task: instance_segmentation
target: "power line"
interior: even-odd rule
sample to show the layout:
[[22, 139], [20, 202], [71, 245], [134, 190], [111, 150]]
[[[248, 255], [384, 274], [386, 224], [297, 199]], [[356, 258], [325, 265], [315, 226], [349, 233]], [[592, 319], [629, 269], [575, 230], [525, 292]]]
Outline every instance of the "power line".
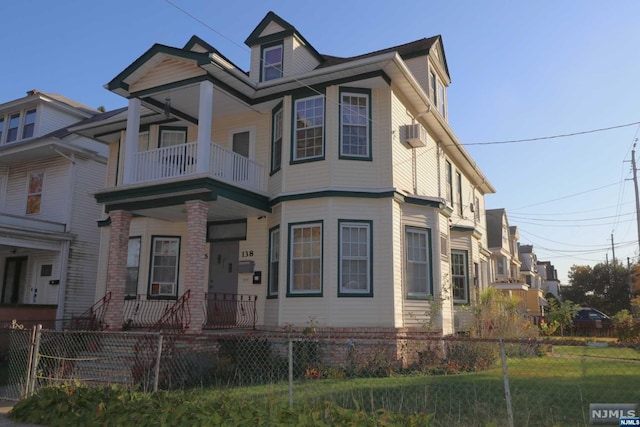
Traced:
[[466, 143], [460, 144], [465, 146], [478, 145], [488, 145], [505, 144], [527, 142], [552, 139], [575, 136], [580, 135], [593, 133], [611, 130], [640, 124], [640, 121], [630, 123], [618, 125], [590, 130], [557, 135], [540, 137], [523, 139], [514, 140], [498, 141], [482, 142]]
[[556, 201], [562, 200], [573, 197], [591, 192], [610, 187], [615, 185], [619, 185], [621, 182], [617, 182], [609, 184], [603, 186], [587, 190], [577, 193], [572, 194], [558, 198], [549, 200], [528, 205], [512, 209], [510, 211], [515, 211], [526, 208], [543, 204], [550, 203]]

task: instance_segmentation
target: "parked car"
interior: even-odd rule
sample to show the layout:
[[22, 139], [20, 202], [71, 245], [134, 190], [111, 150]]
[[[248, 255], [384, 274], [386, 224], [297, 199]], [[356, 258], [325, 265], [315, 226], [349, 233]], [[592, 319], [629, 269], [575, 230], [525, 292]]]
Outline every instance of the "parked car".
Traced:
[[579, 309], [577, 313], [572, 320], [573, 329], [578, 335], [591, 334], [608, 334], [613, 328], [613, 321], [609, 316], [596, 309], [588, 307], [584, 307]]

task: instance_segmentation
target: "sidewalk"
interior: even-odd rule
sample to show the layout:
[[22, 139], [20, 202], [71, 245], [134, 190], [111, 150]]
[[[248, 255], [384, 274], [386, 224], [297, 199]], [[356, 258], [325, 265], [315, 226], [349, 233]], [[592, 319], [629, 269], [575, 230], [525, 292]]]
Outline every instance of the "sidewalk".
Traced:
[[30, 424], [17, 423], [9, 419], [6, 414], [13, 408], [14, 402], [5, 400], [0, 400], [0, 427], [41, 427], [41, 426]]

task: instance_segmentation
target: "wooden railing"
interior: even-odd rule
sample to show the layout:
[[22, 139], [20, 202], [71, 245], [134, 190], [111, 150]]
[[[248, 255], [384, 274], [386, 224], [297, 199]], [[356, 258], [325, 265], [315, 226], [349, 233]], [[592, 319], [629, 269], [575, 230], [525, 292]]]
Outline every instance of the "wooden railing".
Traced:
[[248, 328], [255, 329], [257, 314], [256, 304], [257, 300], [257, 296], [251, 295], [220, 293], [212, 293], [205, 296], [205, 322], [203, 326], [204, 329], [219, 329]]

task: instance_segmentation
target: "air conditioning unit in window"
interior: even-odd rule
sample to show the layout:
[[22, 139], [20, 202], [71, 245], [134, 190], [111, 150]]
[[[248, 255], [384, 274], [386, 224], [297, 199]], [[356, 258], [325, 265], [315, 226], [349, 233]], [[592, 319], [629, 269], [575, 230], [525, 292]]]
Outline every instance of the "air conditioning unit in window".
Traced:
[[418, 123], [413, 124], [405, 126], [405, 140], [412, 148], [425, 147], [427, 142], [427, 133], [424, 127]]

